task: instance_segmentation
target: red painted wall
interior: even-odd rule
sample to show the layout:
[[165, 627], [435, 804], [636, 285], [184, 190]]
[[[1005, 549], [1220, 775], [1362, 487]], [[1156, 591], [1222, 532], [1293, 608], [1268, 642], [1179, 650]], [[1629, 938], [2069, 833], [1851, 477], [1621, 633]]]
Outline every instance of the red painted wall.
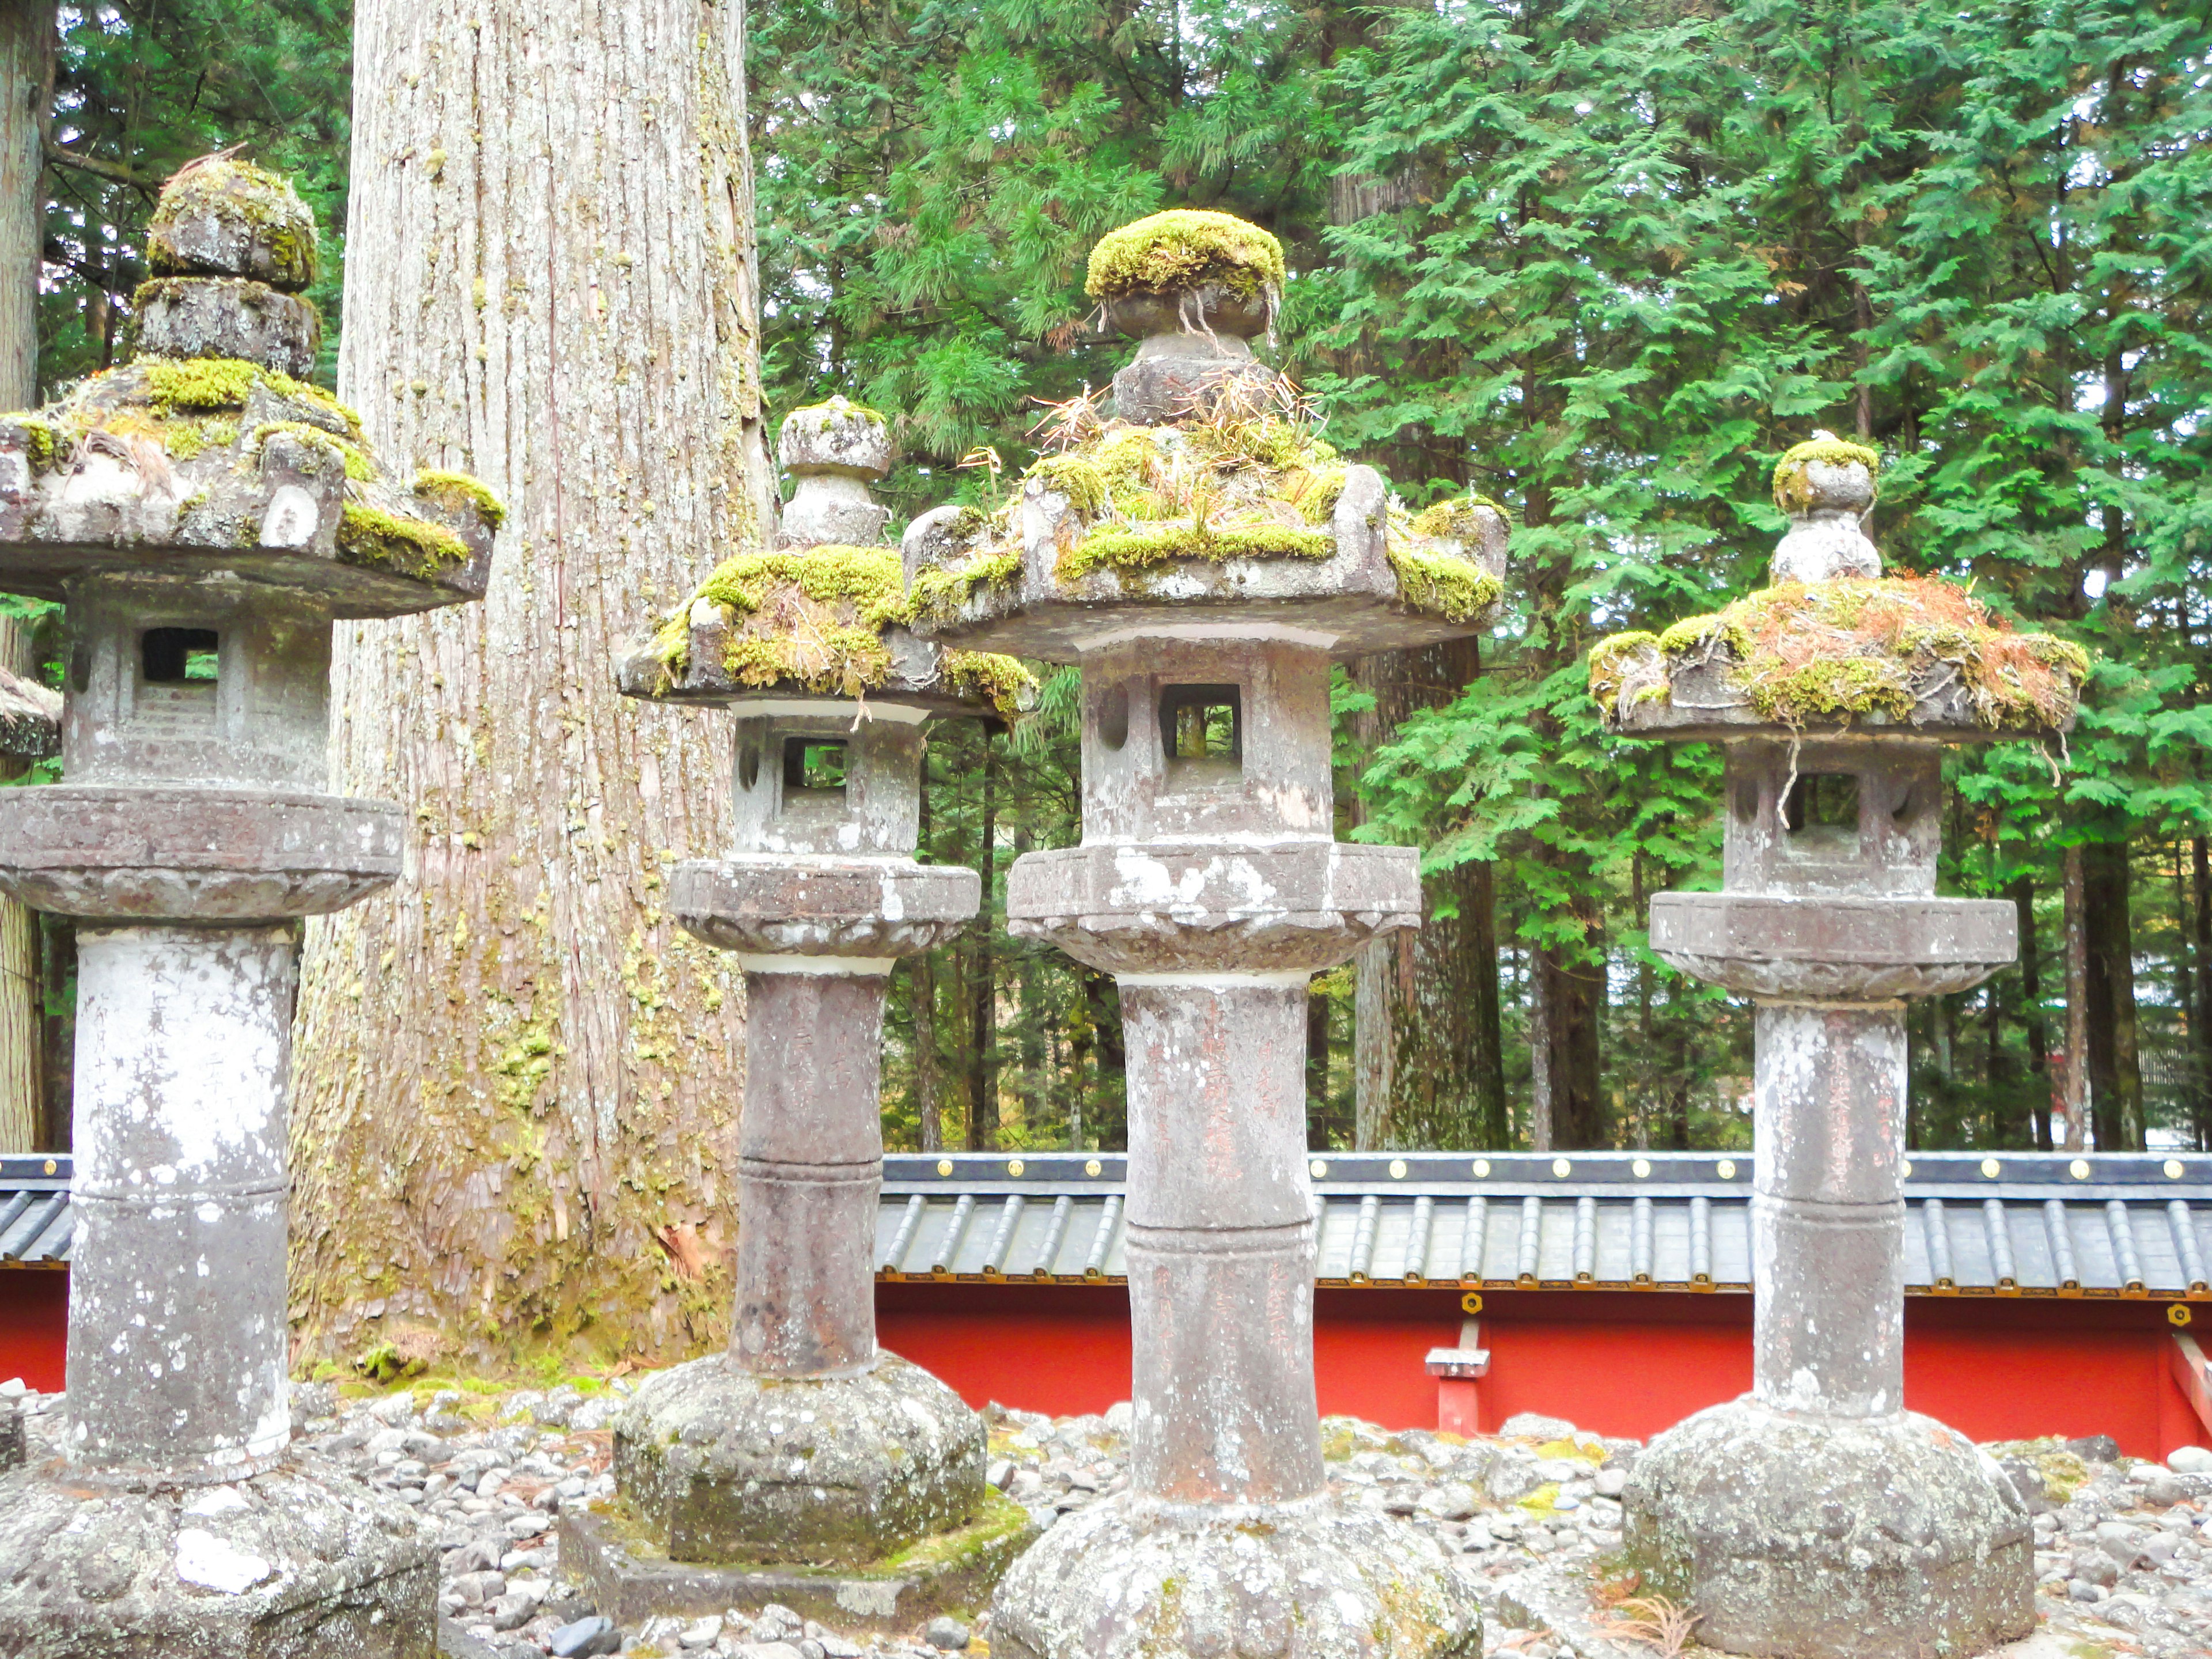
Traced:
[[[1915, 1297], [1907, 1304], [1906, 1403], [1982, 1439], [2109, 1433], [2131, 1455], [2158, 1457], [2182, 1442], [2212, 1444], [2172, 1376], [2164, 1304], [2133, 1301]], [[1597, 1432], [1647, 1438], [1694, 1411], [1743, 1393], [1751, 1385], [1751, 1299], [1741, 1294], [1485, 1291], [1480, 1338], [1492, 1355], [1491, 1374], [1480, 1386], [1480, 1423], [1488, 1431], [1520, 1411], [1557, 1416]], [[995, 1285], [911, 1281], [878, 1285], [878, 1323], [884, 1345], [933, 1370], [976, 1406], [988, 1401], [1054, 1413], [1100, 1411], [1129, 1394], [1127, 1292], [1118, 1286]], [[1316, 1381], [1322, 1412], [1353, 1413], [1392, 1427], [1434, 1426], [1437, 1395], [1422, 1363], [1430, 1347], [1456, 1346], [1463, 1316], [1458, 1291], [1324, 1288], [1316, 1291]]]
[[60, 1269], [20, 1268], [0, 1270], [0, 1382], [20, 1376], [27, 1385], [41, 1392], [58, 1391], [64, 1387], [69, 1273]]

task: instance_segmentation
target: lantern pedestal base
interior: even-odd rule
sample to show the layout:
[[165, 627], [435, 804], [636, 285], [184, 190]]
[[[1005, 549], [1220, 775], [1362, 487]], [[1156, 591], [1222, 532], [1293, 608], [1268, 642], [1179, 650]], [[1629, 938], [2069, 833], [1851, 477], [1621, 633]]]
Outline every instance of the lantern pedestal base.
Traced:
[[614, 1472], [623, 1504], [654, 1544], [675, 1561], [859, 1563], [880, 1560], [921, 1537], [967, 1526], [985, 1500], [986, 1437], [981, 1418], [936, 1377], [892, 1354], [880, 1352], [873, 1369], [852, 1376], [805, 1380], [753, 1376], [720, 1354], [672, 1368], [648, 1379], [614, 1424]]
[[1474, 1590], [1432, 1540], [1403, 1522], [1322, 1497], [1267, 1505], [1170, 1505], [1123, 1492], [1066, 1516], [1009, 1570], [994, 1601], [990, 1644], [1000, 1659], [1166, 1659], [1234, 1653], [1240, 1659], [1409, 1659], [1481, 1653], [1482, 1619]]
[[1636, 1465], [1624, 1497], [1626, 1549], [1647, 1589], [1682, 1601], [1698, 1616], [1698, 1641], [1730, 1652], [1800, 1659], [1913, 1659], [1928, 1653], [1972, 1656], [2031, 1633], [2035, 1626], [2030, 1516], [2008, 1480], [1969, 1440], [1935, 1420], [1910, 1412], [1863, 1419], [1780, 1413], [1747, 1396], [1697, 1413], [1655, 1440]]
[[435, 1659], [436, 1557], [414, 1510], [340, 1472], [296, 1461], [233, 1484], [132, 1489], [51, 1460], [0, 1476], [0, 1651], [21, 1659], [296, 1659], [337, 1654], [349, 1659]]

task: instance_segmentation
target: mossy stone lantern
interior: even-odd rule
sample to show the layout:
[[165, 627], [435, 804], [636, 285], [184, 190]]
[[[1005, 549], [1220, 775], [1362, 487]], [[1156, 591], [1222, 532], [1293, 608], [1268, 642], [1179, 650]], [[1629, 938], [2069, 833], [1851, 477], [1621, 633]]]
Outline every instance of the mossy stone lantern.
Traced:
[[1860, 520], [1875, 501], [1875, 453], [1824, 435], [1790, 451], [1776, 471], [1775, 496], [1792, 521], [1774, 559], [1774, 585], [1709, 617], [1603, 642], [1592, 654], [1592, 690], [1622, 735], [1720, 742], [1725, 752], [1723, 890], [1657, 895], [1650, 912], [1652, 948], [1682, 970], [1755, 1000], [1754, 1388], [1743, 1398], [1697, 1414], [1653, 1442], [1624, 1493], [1628, 1547], [1652, 1589], [1687, 1600], [1709, 1646], [1798, 1659], [1908, 1659], [1929, 1652], [1970, 1654], [2027, 1633], [2034, 1625], [2029, 1517], [2006, 1477], [1963, 1436], [1904, 1407], [1902, 1355], [1905, 1213], [1901, 1188], [1907, 1082], [1905, 998], [1967, 989], [2015, 957], [2012, 903], [1936, 896], [1946, 744], [2059, 734], [2069, 726], [2087, 659], [2066, 641], [2011, 631], [1954, 584], [1883, 577]]
[[[1340, 1506], [1326, 1495], [1312, 1364], [1314, 1238], [1304, 1115], [1305, 1012], [1310, 975], [1346, 961], [1368, 939], [1419, 924], [1420, 896], [1414, 850], [1334, 841], [1328, 692], [1333, 660], [1460, 636], [1484, 626], [1500, 594], [1507, 523], [1501, 511], [1471, 500], [1432, 514], [1420, 527], [1390, 505], [1378, 474], [1340, 461], [1266, 384], [1241, 405], [1224, 392], [1176, 422], [1092, 425], [1078, 406], [1064, 411], [1060, 441], [994, 514], [946, 507], [915, 521], [903, 541], [920, 628], [937, 638], [1081, 665], [1083, 831], [1079, 847], [1023, 855], [1008, 878], [1008, 926], [1117, 977], [1127, 1044], [1129, 1285], [1134, 1357], [1131, 1486], [1063, 1520], [1008, 1571], [994, 1601], [993, 1652], [1021, 1659], [1217, 1654], [1305, 1656], [1457, 1653], [1480, 1646], [1480, 1610], [1432, 1541], [1373, 1511]], [[1198, 337], [1218, 315], [1194, 299], [1180, 313]]]
[[[795, 545], [727, 560], [618, 672], [627, 695], [732, 709], [734, 844], [724, 857], [679, 864], [671, 881], [671, 910], [691, 933], [738, 954], [749, 996], [745, 1105], [740, 1133], [736, 1301], [730, 1349], [649, 1378], [615, 1425], [615, 1467], [622, 1502], [676, 1560], [868, 1563], [970, 1521], [984, 1500], [984, 1433], [980, 1418], [936, 1378], [876, 1345], [872, 1254], [881, 1169], [878, 1067], [887, 977], [897, 959], [950, 939], [977, 913], [981, 884], [973, 870], [916, 862], [924, 736], [931, 720], [1008, 714], [1032, 683], [1012, 661], [943, 651], [908, 633], [898, 554], [886, 545]], [[878, 533], [884, 518], [865, 487], [890, 466], [883, 418], [840, 400], [790, 414], [781, 433], [781, 459], [800, 479], [784, 539], [808, 524]]]
[[396, 616], [482, 597], [499, 508], [472, 479], [396, 471], [362, 445], [356, 416], [289, 372], [313, 362], [316, 319], [295, 291], [313, 277], [313, 224], [287, 182], [238, 161], [218, 158], [188, 167], [165, 191], [154, 222], [137, 356], [38, 413], [0, 416], [0, 586], [67, 604], [63, 783], [0, 793], [0, 887], [33, 907], [78, 918], [73, 1257], [64, 1455], [0, 1479], [0, 1650], [22, 1655], [258, 1655], [313, 1651], [426, 1659], [434, 1651], [434, 1558], [409, 1510], [291, 1453], [287, 1385], [285, 1091], [300, 919], [349, 906], [400, 874], [406, 821], [398, 805], [325, 794], [326, 690], [333, 621]]

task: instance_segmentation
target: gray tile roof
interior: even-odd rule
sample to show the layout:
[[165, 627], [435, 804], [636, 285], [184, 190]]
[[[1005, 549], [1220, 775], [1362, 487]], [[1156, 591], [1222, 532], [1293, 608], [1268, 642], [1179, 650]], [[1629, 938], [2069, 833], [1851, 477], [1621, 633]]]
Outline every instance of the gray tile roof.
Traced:
[[68, 1261], [73, 1243], [74, 1216], [70, 1200], [70, 1160], [66, 1155], [0, 1155], [0, 1267], [59, 1265]]
[[[1530, 1288], [1748, 1291], [1751, 1156], [1692, 1153], [1444, 1154], [1316, 1154], [1311, 1165], [1322, 1232], [1317, 1277], [1322, 1285], [1440, 1285]], [[2212, 1296], [2212, 1157], [1917, 1154], [1907, 1181], [1907, 1289], [1916, 1293]], [[1125, 1279], [1121, 1154], [899, 1155], [888, 1158], [876, 1241], [879, 1278], [1107, 1283]]]

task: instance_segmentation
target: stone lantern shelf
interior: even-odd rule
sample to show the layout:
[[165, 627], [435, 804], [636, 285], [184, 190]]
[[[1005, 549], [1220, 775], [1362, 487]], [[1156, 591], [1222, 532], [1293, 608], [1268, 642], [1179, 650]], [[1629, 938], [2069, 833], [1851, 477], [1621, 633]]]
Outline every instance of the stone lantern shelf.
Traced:
[[1700, 1617], [1699, 1640], [1730, 1651], [1812, 1659], [1905, 1659], [1931, 1651], [1973, 1654], [2033, 1628], [2029, 1518], [2008, 1482], [1962, 1435], [1903, 1408], [1905, 1215], [1901, 1186], [1907, 1079], [1904, 998], [1967, 989], [2015, 957], [2013, 904], [1936, 896], [1945, 744], [2059, 735], [2069, 727], [2088, 659], [2064, 641], [2013, 632], [1953, 584], [1881, 577], [1879, 556], [1859, 526], [1875, 498], [1875, 453], [1821, 435], [1783, 458], [1775, 493], [1792, 523], [1774, 558], [1775, 585], [1709, 617], [1605, 641], [1592, 653], [1592, 690], [1618, 733], [1723, 744], [1723, 890], [1657, 895], [1650, 908], [1652, 949], [1677, 968], [1755, 999], [1754, 1388], [1746, 1397], [1695, 1415], [1652, 1443], [1625, 1492], [1627, 1546], [1654, 1589], [1684, 1597]]
[[1304, 1023], [1309, 976], [1348, 959], [1364, 942], [1420, 921], [1414, 850], [1334, 842], [1328, 693], [1332, 660], [1464, 635], [1484, 626], [1500, 593], [1507, 526], [1503, 512], [1471, 500], [1413, 521], [1390, 506], [1382, 478], [1319, 444], [1243, 337], [1262, 328], [1281, 256], [1266, 234], [1212, 214], [1142, 222], [1105, 243], [1110, 314], [1148, 337], [1114, 385], [1118, 418], [1101, 423], [1084, 403], [1062, 410], [1060, 441], [994, 513], [945, 507], [915, 522], [903, 543], [920, 632], [1081, 666], [1083, 842], [1017, 860], [1008, 880], [1008, 927], [1117, 976], [1128, 1053], [1128, 1274], [1134, 1355], [1132, 1486], [1062, 1520], [1007, 1573], [994, 1602], [993, 1651], [1018, 1659], [1236, 1652], [1246, 1656], [1459, 1653], [1480, 1644], [1480, 1610], [1432, 1543], [1382, 1515], [1339, 1506], [1325, 1494], [1312, 1364], [1313, 1206], [1304, 1136]]
[[362, 444], [357, 416], [292, 374], [314, 359], [313, 222], [286, 182], [235, 160], [188, 167], [166, 188], [153, 224], [137, 356], [38, 413], [0, 416], [0, 588], [64, 600], [70, 638], [61, 742], [65, 782], [0, 793], [0, 887], [33, 907], [79, 918], [73, 1257], [64, 1455], [0, 1478], [0, 1650], [27, 1655], [335, 1653], [427, 1659], [434, 1650], [434, 1557], [410, 1510], [292, 1454], [287, 1388], [285, 1092], [300, 918], [349, 906], [400, 874], [405, 819], [399, 805], [322, 793], [331, 622], [395, 616], [481, 597], [500, 509], [483, 488], [461, 475], [398, 472]]
[[[916, 862], [925, 730], [933, 720], [1006, 715], [1034, 687], [1028, 672], [1007, 659], [941, 651], [902, 626], [907, 604], [896, 550], [820, 537], [876, 538], [887, 515], [866, 489], [891, 464], [883, 417], [842, 399], [789, 415], [779, 439], [781, 461], [799, 479], [777, 550], [731, 558], [617, 672], [626, 695], [732, 709], [734, 843], [726, 856], [678, 864], [670, 884], [670, 909], [691, 933], [737, 954], [747, 984], [749, 1033], [740, 1149], [735, 1310], [729, 1351], [661, 1372], [647, 1382], [614, 1427], [619, 1500], [658, 1551], [686, 1564], [813, 1563], [864, 1569], [923, 1537], [969, 1528], [987, 1507], [981, 1419], [938, 1379], [876, 1346], [872, 1256], [882, 1164], [878, 1075], [887, 978], [896, 960], [949, 939], [977, 913], [981, 884], [974, 870]], [[694, 1574], [703, 1613], [744, 1598], [744, 1585]], [[599, 1529], [586, 1525], [578, 1559], [612, 1559]]]

